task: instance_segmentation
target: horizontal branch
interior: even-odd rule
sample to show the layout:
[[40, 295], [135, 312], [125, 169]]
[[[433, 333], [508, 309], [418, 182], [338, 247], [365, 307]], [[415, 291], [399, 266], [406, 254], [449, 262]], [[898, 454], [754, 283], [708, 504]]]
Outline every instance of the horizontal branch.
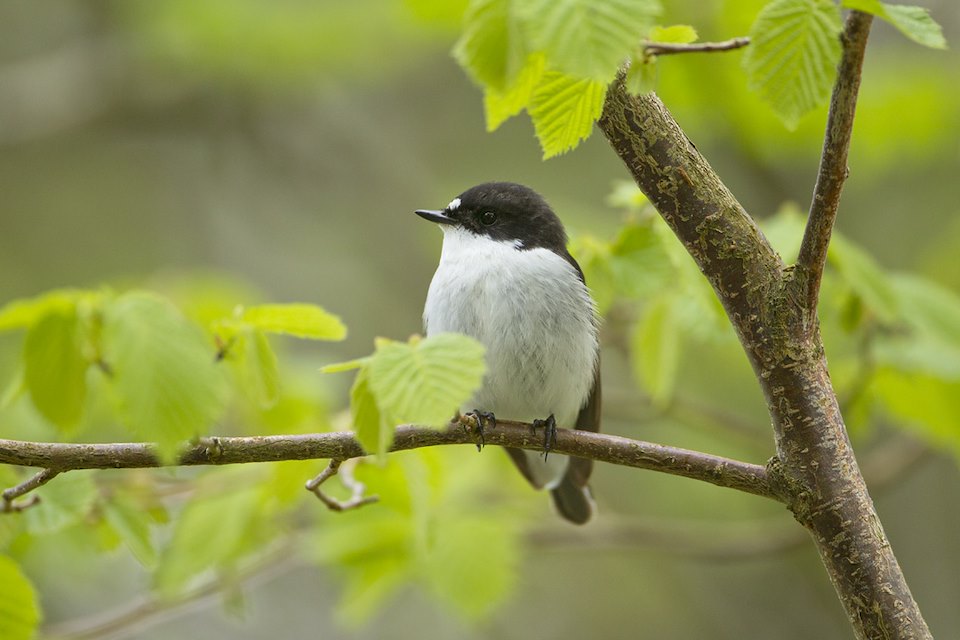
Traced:
[[[764, 466], [734, 460], [699, 452], [610, 435], [582, 431], [559, 429], [553, 452], [619, 465], [651, 470], [694, 479], [764, 497], [780, 500]], [[176, 465], [216, 465], [312, 459], [345, 459], [367, 455], [350, 431], [317, 434], [206, 438], [185, 450]], [[87, 444], [79, 443], [44, 443], [0, 439], [0, 463], [62, 471], [84, 469], [163, 467], [152, 444], [136, 443]], [[428, 446], [475, 444], [474, 436], [458, 424], [452, 424], [442, 430], [412, 425], [401, 425], [396, 430], [392, 451], [409, 450]], [[542, 437], [535, 434], [529, 424], [498, 420], [496, 428], [488, 429], [484, 435], [486, 444], [536, 450], [542, 449]]]
[[669, 43], [647, 42], [644, 46], [644, 54], [648, 56], [655, 55], [653, 56], [687, 53], [718, 52], [734, 50], [744, 47], [750, 44], [750, 39], [747, 37], [738, 37], [729, 40], [718, 42], [686, 43], [688, 44], [674, 43]]

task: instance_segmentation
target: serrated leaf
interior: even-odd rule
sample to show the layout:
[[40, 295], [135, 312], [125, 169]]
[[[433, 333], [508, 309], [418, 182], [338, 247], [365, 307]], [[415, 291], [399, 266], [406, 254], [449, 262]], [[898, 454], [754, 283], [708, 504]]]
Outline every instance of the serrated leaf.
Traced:
[[213, 350], [198, 327], [190, 323], [167, 301], [157, 296], [142, 292], [132, 292], [119, 297], [106, 307], [103, 337], [104, 356], [112, 372], [111, 381], [118, 400], [118, 408], [125, 425], [144, 439], [157, 442], [159, 454], [167, 461], [172, 460], [183, 441], [203, 434], [224, 410], [227, 388], [223, 370], [216, 364]]
[[141, 564], [148, 568], [153, 568], [157, 561], [157, 553], [152, 540], [150, 525], [152, 521], [149, 513], [142, 510], [136, 505], [121, 497], [115, 497], [102, 505], [104, 519], [113, 531]]
[[37, 596], [33, 586], [14, 561], [9, 557], [0, 555], [0, 625], [0, 638], [7, 640], [29, 640], [35, 636], [41, 617]]
[[541, 79], [545, 70], [545, 58], [542, 53], [537, 52], [529, 55], [526, 62], [513, 81], [502, 92], [488, 85], [484, 91], [484, 107], [487, 131], [491, 132], [495, 130], [506, 120], [528, 107], [532, 98], [534, 89]]
[[25, 341], [23, 354], [24, 380], [34, 405], [42, 415], [59, 427], [64, 428], [75, 425], [82, 415], [86, 394], [86, 374], [88, 363], [82, 352], [78, 319], [74, 310], [67, 310], [47, 314], [29, 328]]
[[544, 159], [563, 153], [575, 147], [592, 133], [593, 123], [600, 117], [606, 92], [606, 84], [586, 79], [579, 79], [553, 71], [547, 71], [536, 88], [528, 110], [534, 125], [535, 131], [544, 152]]
[[920, 44], [931, 48], [946, 49], [947, 44], [942, 32], [942, 28], [929, 14], [929, 10], [925, 8], [916, 6], [887, 4], [877, 0], [843, 0], [842, 5], [847, 8], [866, 12], [874, 15], [890, 23], [908, 38]]
[[680, 339], [677, 322], [673, 310], [671, 298], [667, 296], [661, 296], [651, 303], [636, 326], [631, 339], [631, 360], [636, 377], [648, 393], [655, 406], [662, 407], [669, 403], [675, 387], [680, 355]]
[[264, 332], [290, 335], [298, 338], [339, 341], [346, 337], [346, 328], [339, 318], [316, 305], [300, 303], [290, 304], [268, 304], [249, 307], [244, 310], [240, 320]]
[[359, 442], [366, 452], [382, 457], [387, 451], [392, 443], [393, 430], [384, 420], [377, 403], [377, 399], [369, 385], [369, 368], [363, 368], [357, 375], [351, 390], [351, 412], [353, 420], [353, 429]]
[[248, 384], [252, 389], [260, 406], [265, 409], [272, 407], [277, 402], [280, 393], [279, 384], [279, 375], [277, 358], [264, 332], [258, 329], [252, 329], [244, 336], [243, 343], [245, 355], [242, 364]]
[[654, 27], [650, 32], [648, 38], [651, 42], [662, 43], [689, 44], [694, 42], [699, 38], [696, 30], [693, 26], [689, 25], [678, 24], [665, 27], [659, 26]]
[[605, 85], [613, 79], [619, 66], [628, 56], [651, 26], [661, 10], [659, 2], [654, 0], [534, 0], [524, 4], [524, 17], [534, 49], [545, 51], [550, 67], [568, 75], [594, 80]]
[[86, 292], [72, 289], [60, 289], [51, 291], [32, 298], [19, 299], [9, 302], [0, 309], [0, 331], [6, 331], [27, 328], [49, 313], [71, 314], [75, 312], [77, 302]]
[[841, 51], [839, 37], [842, 27], [839, 7], [831, 0], [773, 0], [762, 9], [750, 30], [751, 46], [746, 49], [742, 62], [752, 89], [758, 91], [790, 129], [794, 128], [800, 117], [823, 103], [829, 95]]
[[843, 279], [863, 301], [867, 307], [872, 311], [884, 322], [891, 322], [896, 319], [899, 309], [898, 301], [888, 276], [865, 250], [854, 244], [839, 234], [834, 234], [829, 247], [828, 258]]
[[520, 20], [513, 9], [512, 0], [472, 0], [465, 14], [463, 33], [453, 48], [454, 57], [476, 83], [500, 91], [506, 91], [525, 63], [527, 52], [524, 45]]
[[483, 346], [475, 340], [460, 334], [444, 333], [421, 340], [413, 340], [409, 343], [391, 342], [379, 346], [368, 367], [370, 388], [375, 396], [377, 405], [389, 421], [397, 423], [414, 423], [435, 426], [445, 425], [480, 385], [486, 369]]
[[28, 531], [36, 536], [55, 532], [78, 522], [88, 514], [96, 501], [98, 493], [90, 471], [76, 471], [55, 478], [35, 491], [36, 495], [40, 497], [40, 503], [24, 511]]

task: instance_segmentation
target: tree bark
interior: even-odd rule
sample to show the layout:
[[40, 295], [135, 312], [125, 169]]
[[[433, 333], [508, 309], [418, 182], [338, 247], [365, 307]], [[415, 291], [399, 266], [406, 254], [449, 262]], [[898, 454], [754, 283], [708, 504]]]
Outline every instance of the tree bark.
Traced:
[[813, 209], [824, 212], [808, 225], [810, 263], [799, 269], [784, 264], [754, 223], [654, 94], [632, 96], [625, 91], [622, 74], [609, 88], [599, 126], [640, 187], [687, 249], [717, 293], [737, 333], [765, 396], [774, 429], [777, 454], [768, 465], [771, 477], [796, 519], [810, 532], [858, 639], [911, 639], [932, 638], [887, 539], [855, 459], [831, 383], [816, 319], [817, 288], [846, 165], [846, 152], [869, 17], [854, 11], [848, 20], [844, 38], [845, 47], [835, 90], [823, 163], [842, 164], [843, 177], [836, 181], [831, 173], [824, 181], [825, 193], [819, 187]]

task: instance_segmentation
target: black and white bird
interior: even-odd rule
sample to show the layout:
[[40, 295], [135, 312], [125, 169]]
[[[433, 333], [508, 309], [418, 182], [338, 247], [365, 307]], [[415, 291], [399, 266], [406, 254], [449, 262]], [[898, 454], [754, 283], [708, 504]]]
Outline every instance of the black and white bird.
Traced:
[[482, 384], [467, 406], [479, 421], [495, 417], [533, 423], [545, 430], [543, 455], [517, 449], [506, 449], [516, 465], [533, 487], [550, 489], [555, 507], [564, 518], [577, 524], [588, 522], [595, 508], [587, 483], [592, 469], [592, 460], [547, 455], [556, 427], [600, 431], [600, 385], [597, 310], [584, 281], [582, 270], [566, 248], [567, 238], [563, 225], [546, 201], [529, 187], [507, 182], [490, 182], [473, 187], [452, 200], [443, 210], [416, 210], [420, 217], [439, 224], [444, 234], [440, 262], [429, 288], [423, 315], [427, 336], [454, 331], [474, 337], [486, 347], [487, 372]]

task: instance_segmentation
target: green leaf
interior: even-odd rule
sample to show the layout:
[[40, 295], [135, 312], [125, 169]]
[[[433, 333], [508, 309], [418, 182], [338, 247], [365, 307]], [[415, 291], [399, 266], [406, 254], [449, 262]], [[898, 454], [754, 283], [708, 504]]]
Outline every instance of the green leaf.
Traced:
[[338, 363], [334, 363], [320, 368], [321, 373], [338, 373], [361, 368], [369, 364], [370, 356]]
[[593, 124], [601, 114], [606, 91], [606, 84], [587, 79], [579, 79], [553, 71], [547, 71], [537, 86], [528, 109], [538, 138], [544, 151], [544, 159], [563, 153], [575, 147], [592, 133]]
[[625, 85], [628, 92], [633, 95], [640, 95], [655, 90], [657, 75], [657, 57], [653, 56], [644, 59], [640, 59], [636, 58], [632, 59], [625, 80]]
[[276, 404], [280, 394], [278, 365], [277, 358], [264, 332], [258, 329], [252, 329], [244, 336], [243, 343], [245, 353], [242, 364], [246, 379], [262, 408], [269, 408]]
[[584, 274], [585, 281], [597, 306], [598, 313], [602, 315], [606, 312], [614, 301], [616, 294], [613, 275], [610, 266], [609, 244], [587, 234], [572, 237], [569, 251], [577, 260]]
[[22, 572], [16, 562], [9, 557], [0, 555], [0, 625], [0, 638], [7, 640], [30, 640], [35, 636], [41, 617], [37, 596], [32, 584]]
[[695, 42], [698, 38], [698, 34], [694, 27], [690, 25], [679, 24], [665, 27], [657, 26], [652, 29], [648, 37], [649, 41], [657, 43], [686, 44]]
[[890, 415], [915, 431], [932, 444], [952, 452], [954, 456], [960, 457], [960, 431], [956, 427], [956, 417], [960, 411], [960, 382], [943, 380], [932, 376], [898, 372], [887, 367], [878, 371], [871, 382], [871, 392]]
[[652, 0], [533, 0], [525, 4], [524, 16], [533, 47], [546, 53], [550, 67], [571, 76], [594, 80], [605, 85], [613, 79], [619, 66], [630, 54], [650, 28], [661, 9], [659, 1]]
[[45, 315], [27, 331], [23, 353], [24, 379], [34, 405], [43, 416], [61, 428], [75, 425], [82, 415], [86, 393], [86, 374], [88, 363], [82, 352], [78, 326], [78, 317], [74, 311], [68, 310]]
[[773, 0], [762, 9], [750, 30], [751, 46], [746, 49], [742, 62], [752, 89], [758, 91], [790, 129], [794, 128], [801, 116], [823, 103], [829, 95], [841, 51], [839, 37], [842, 27], [839, 7], [831, 0]]
[[503, 92], [511, 85], [525, 63], [527, 55], [523, 42], [522, 26], [510, 0], [472, 0], [465, 14], [463, 34], [454, 46], [453, 53], [454, 57], [476, 83]]
[[[449, 602], [462, 614], [471, 619], [479, 619], [488, 614], [510, 594], [516, 581], [520, 554], [515, 534], [504, 531], [504, 524], [500, 518], [477, 515], [457, 514], [457, 517], [437, 518], [422, 558], [416, 565], [433, 594], [440, 599]], [[484, 548], [484, 553], [477, 553], [478, 548]]]
[[633, 181], [623, 180], [618, 180], [614, 182], [613, 189], [606, 199], [606, 203], [612, 207], [622, 208], [632, 212], [640, 209], [649, 206], [649, 201], [646, 196]]
[[670, 297], [661, 296], [651, 303], [636, 326], [631, 339], [631, 359], [635, 375], [649, 394], [655, 406], [662, 407], [667, 405], [672, 397], [676, 382], [680, 351], [680, 336]]
[[113, 388], [117, 396], [120, 413], [125, 425], [143, 438], [157, 443], [159, 453], [164, 460], [171, 461], [184, 440], [203, 434], [221, 414], [225, 405], [227, 387], [224, 372], [215, 361], [213, 350], [198, 327], [190, 323], [167, 301], [157, 296], [142, 292], [131, 292], [118, 298], [106, 307], [103, 338], [104, 356], [112, 371]]
[[876, 263], [866, 251], [838, 234], [834, 234], [829, 249], [828, 258], [843, 279], [863, 301], [867, 307], [877, 315], [881, 321], [890, 323], [895, 320], [898, 314], [898, 301], [889, 277]]
[[904, 315], [904, 320], [918, 331], [928, 335], [935, 340], [956, 349], [960, 349], [960, 298], [956, 293], [929, 280], [912, 274], [893, 274], [890, 281], [902, 309], [910, 311]]
[[414, 338], [408, 343], [387, 341], [379, 344], [368, 368], [370, 388], [375, 395], [379, 408], [391, 423], [414, 423], [435, 426], [445, 425], [480, 385], [486, 370], [483, 345], [473, 339], [460, 334], [446, 333], [424, 339]]
[[147, 568], [153, 568], [157, 562], [157, 553], [152, 540], [150, 525], [152, 521], [150, 514], [128, 499], [124, 497], [117, 496], [102, 505], [104, 519], [137, 560]]
[[363, 368], [357, 375], [351, 390], [351, 410], [353, 421], [353, 428], [359, 442], [366, 452], [382, 457], [392, 444], [393, 430], [386, 423], [382, 416], [375, 397], [369, 383], [369, 368]]
[[35, 535], [49, 534], [75, 524], [87, 516], [98, 497], [98, 492], [90, 471], [77, 471], [61, 475], [35, 491], [36, 495], [40, 497], [40, 503], [32, 507], [24, 512], [29, 532]]
[[77, 301], [87, 292], [71, 289], [60, 289], [47, 292], [33, 298], [13, 300], [0, 308], [0, 332], [30, 327], [44, 316], [51, 313], [71, 314], [75, 312]]
[[505, 121], [527, 107], [531, 101], [534, 89], [540, 81], [545, 70], [545, 58], [542, 53], [537, 52], [529, 55], [526, 62], [513, 81], [505, 90], [501, 91], [489, 86], [484, 89], [484, 106], [487, 132], [495, 131]]
[[780, 254], [785, 263], [790, 264], [796, 261], [804, 233], [806, 221], [806, 216], [795, 203], [788, 202], [783, 204], [779, 210], [771, 217], [761, 221], [761, 227], [764, 234], [773, 248]]
[[317, 305], [298, 303], [290, 304], [267, 304], [247, 308], [242, 312], [241, 320], [265, 332], [284, 334], [307, 339], [340, 341], [346, 337], [346, 328], [338, 317], [329, 313]]
[[928, 9], [916, 6], [887, 4], [876, 0], [843, 0], [842, 4], [844, 7], [870, 13], [890, 23], [908, 38], [920, 44], [931, 48], [946, 49], [947, 44], [942, 32], [941, 26], [929, 15]]
[[164, 549], [155, 577], [157, 589], [165, 596], [170, 597], [182, 589], [192, 577], [198, 575], [211, 568], [224, 569], [231, 567], [246, 553], [257, 548], [263, 537], [260, 528], [264, 521], [260, 508], [259, 491], [254, 487], [219, 495], [198, 494], [184, 509], [177, 519], [170, 544]]

